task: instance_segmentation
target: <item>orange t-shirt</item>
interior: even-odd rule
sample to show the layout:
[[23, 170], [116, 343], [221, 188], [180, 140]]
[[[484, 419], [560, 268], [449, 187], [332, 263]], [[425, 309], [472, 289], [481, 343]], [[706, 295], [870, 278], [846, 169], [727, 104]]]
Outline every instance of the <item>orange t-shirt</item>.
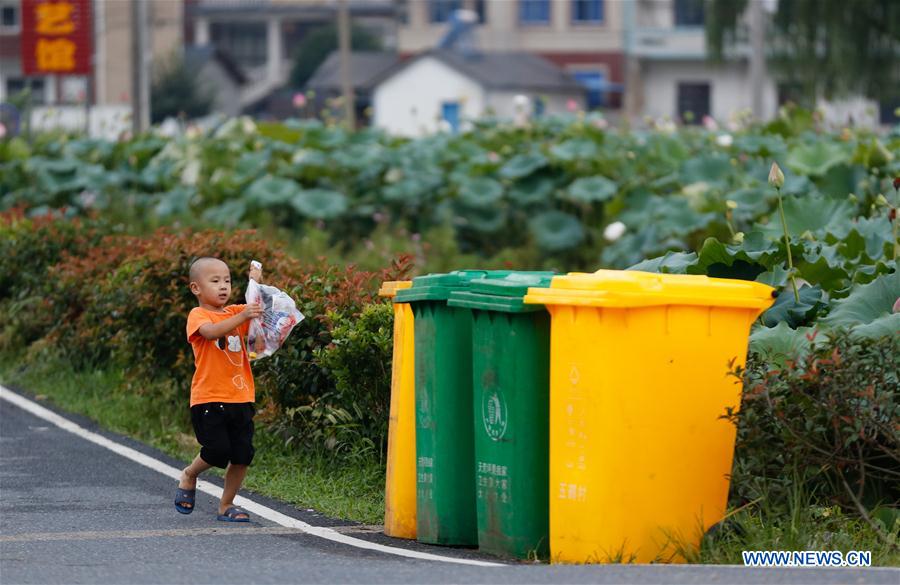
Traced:
[[195, 372], [192, 380], [190, 406], [212, 402], [235, 403], [255, 402], [255, 388], [246, 345], [244, 338], [249, 331], [249, 321], [220, 338], [213, 340], [206, 339], [198, 332], [201, 326], [208, 323], [217, 323], [240, 313], [246, 305], [230, 305], [223, 308], [223, 312], [217, 312], [199, 307], [192, 309], [187, 319], [187, 337], [192, 346], [195, 359]]

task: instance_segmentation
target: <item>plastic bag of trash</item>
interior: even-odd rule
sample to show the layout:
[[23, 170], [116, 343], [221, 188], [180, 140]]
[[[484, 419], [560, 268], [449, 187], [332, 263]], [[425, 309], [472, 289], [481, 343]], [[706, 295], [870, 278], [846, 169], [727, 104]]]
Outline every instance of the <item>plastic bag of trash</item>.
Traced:
[[[250, 278], [246, 293], [246, 300], [248, 304], [260, 302], [264, 309], [263, 315], [250, 321], [248, 337], [248, 348], [251, 360], [270, 356], [281, 347], [285, 340], [297, 324], [304, 319], [304, 315], [297, 309], [294, 300], [283, 291], [275, 287], [261, 284]], [[260, 268], [259, 263], [254, 264]]]

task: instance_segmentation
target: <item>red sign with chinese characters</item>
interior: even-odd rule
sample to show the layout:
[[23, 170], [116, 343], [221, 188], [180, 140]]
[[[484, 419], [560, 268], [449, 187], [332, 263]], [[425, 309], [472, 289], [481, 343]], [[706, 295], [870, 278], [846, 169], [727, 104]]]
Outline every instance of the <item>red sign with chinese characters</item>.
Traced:
[[22, 13], [21, 28], [22, 69], [25, 75], [86, 75], [91, 73], [92, 38], [91, 13], [91, 0], [21, 0]]

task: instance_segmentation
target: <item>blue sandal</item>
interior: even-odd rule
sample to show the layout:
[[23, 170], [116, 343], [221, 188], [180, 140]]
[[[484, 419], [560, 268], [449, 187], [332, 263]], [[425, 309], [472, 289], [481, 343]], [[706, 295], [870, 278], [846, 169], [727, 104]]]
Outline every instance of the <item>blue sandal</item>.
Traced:
[[[224, 513], [217, 516], [217, 520], [229, 522], [249, 522], [250, 520], [248, 512], [237, 506], [231, 506]], [[242, 518], [238, 518], [240, 514], [246, 516]]]
[[[194, 510], [196, 489], [189, 489], [177, 488], [174, 504], [177, 511], [182, 514], [190, 514]], [[188, 506], [183, 504], [191, 504]]]

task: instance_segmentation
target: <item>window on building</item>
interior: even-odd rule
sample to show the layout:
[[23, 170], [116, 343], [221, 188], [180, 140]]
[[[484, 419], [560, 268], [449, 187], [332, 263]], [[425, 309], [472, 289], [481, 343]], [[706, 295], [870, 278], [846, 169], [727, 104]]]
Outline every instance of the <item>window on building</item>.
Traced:
[[7, 1], [0, 1], [0, 32], [13, 31], [18, 31], [20, 28], [19, 1], [11, 2]]
[[674, 5], [674, 20], [676, 26], [700, 26], [704, 25], [705, 21], [704, 0], [675, 0]]
[[783, 106], [790, 103], [806, 108], [815, 107], [810, 102], [808, 95], [801, 84], [797, 83], [784, 82], [778, 84], [776, 89], [778, 106]]
[[59, 79], [59, 92], [60, 102], [72, 104], [84, 103], [87, 98], [88, 88], [88, 78], [84, 76], [64, 76]]
[[448, 22], [455, 11], [464, 8], [474, 9], [478, 17], [478, 22], [483, 24], [486, 20], [486, 0], [475, 0], [469, 4], [463, 0], [429, 0], [429, 15], [431, 23], [439, 23]]
[[590, 110], [605, 106], [605, 97], [604, 93], [605, 85], [605, 73], [602, 71], [577, 71], [573, 73], [574, 79], [586, 88], [587, 108]]
[[267, 24], [263, 22], [219, 23], [212, 22], [210, 28], [210, 32], [212, 44], [228, 53], [241, 65], [253, 67], [265, 64], [267, 55]]
[[451, 130], [454, 134], [458, 133], [460, 124], [460, 106], [458, 102], [444, 102], [442, 105], [442, 119], [449, 124]]
[[483, 25], [486, 21], [486, 0], [475, 0], [474, 8], [476, 13], [478, 16], [478, 22]]
[[409, 16], [410, 4], [409, 0], [396, 0], [397, 18], [400, 24], [407, 25], [409, 24]]
[[571, 0], [572, 21], [576, 23], [602, 23], [604, 20], [604, 0]]
[[900, 101], [900, 96], [890, 99], [885, 99], [879, 103], [879, 124], [892, 126], [895, 125], [900, 124]]
[[677, 113], [682, 119], [684, 123], [691, 124], [700, 124], [705, 116], [710, 115], [710, 83], [679, 83], [677, 94]]
[[550, 24], [550, 0], [519, 0], [519, 19], [521, 24], [533, 25]]
[[448, 22], [454, 11], [458, 10], [463, 8], [463, 0], [429, 0], [429, 13], [431, 23], [437, 23]]
[[42, 78], [8, 78], [6, 84], [6, 90], [7, 100], [11, 97], [15, 96], [30, 88], [31, 96], [31, 105], [43, 105], [46, 103], [45, 96], [45, 80]]

